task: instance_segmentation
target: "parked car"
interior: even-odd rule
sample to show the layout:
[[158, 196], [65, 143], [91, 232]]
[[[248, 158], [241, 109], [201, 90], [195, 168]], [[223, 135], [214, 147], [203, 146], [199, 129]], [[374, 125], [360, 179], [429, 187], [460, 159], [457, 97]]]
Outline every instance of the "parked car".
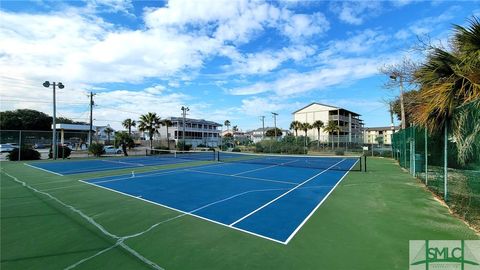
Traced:
[[0, 144], [0, 152], [10, 152], [14, 150], [15, 148], [19, 148], [17, 147], [12, 146], [14, 145], [8, 144]]
[[123, 153], [122, 149], [118, 148], [116, 148], [113, 146], [105, 146], [104, 148], [105, 154], [119, 154]]
[[33, 147], [35, 149], [43, 149], [47, 147], [48, 146], [42, 143], [35, 143]]

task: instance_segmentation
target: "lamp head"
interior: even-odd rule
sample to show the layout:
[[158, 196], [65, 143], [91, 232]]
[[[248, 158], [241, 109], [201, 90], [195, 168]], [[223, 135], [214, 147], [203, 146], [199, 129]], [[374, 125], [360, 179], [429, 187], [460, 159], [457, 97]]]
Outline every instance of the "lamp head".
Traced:
[[43, 84], [44, 87], [48, 88], [50, 86], [50, 82], [49, 81], [45, 81]]
[[391, 78], [389, 79], [396, 80], [397, 76], [396, 76], [392, 74], [393, 75], [388, 76]]
[[59, 89], [63, 89], [64, 87], [64, 86], [60, 81], [57, 85]]

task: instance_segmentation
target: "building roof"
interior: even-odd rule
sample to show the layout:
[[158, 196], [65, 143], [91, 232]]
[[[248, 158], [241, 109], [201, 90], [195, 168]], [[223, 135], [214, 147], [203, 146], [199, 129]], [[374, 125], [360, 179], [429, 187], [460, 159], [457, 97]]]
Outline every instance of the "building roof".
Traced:
[[[218, 126], [222, 126], [224, 125], [215, 122], [202, 119], [185, 118], [186, 122], [194, 122], [211, 125]], [[183, 121], [183, 117], [166, 117], [171, 121]]]
[[[70, 130], [75, 131], [89, 131], [90, 127], [90, 125], [71, 124], [70, 124], [59, 123], [55, 125], [56, 129]], [[92, 130], [96, 130], [96, 126], [92, 126]], [[53, 129], [53, 124], [52, 127]]]
[[[379, 131], [390, 130], [393, 128], [390, 126], [384, 126], [382, 127], [368, 127], [364, 128], [366, 132], [367, 131]], [[401, 128], [398, 126], [394, 126], [395, 131], [396, 130], [398, 130]]]
[[359, 116], [361, 115], [359, 114], [354, 112], [346, 109], [329, 105], [316, 102], [313, 102], [308, 105], [301, 108], [293, 112], [292, 114], [294, 114], [306, 108], [316, 104], [317, 105], [319, 105], [329, 107], [332, 109], [330, 110], [343, 110], [352, 113], [352, 115]]

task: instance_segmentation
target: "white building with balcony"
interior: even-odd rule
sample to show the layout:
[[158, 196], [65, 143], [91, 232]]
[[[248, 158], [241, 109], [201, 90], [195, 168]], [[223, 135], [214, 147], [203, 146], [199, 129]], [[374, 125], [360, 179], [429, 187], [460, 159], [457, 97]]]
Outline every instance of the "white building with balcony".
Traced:
[[394, 133], [399, 131], [400, 126], [388, 126], [390, 127], [384, 126], [386, 127], [373, 127], [365, 128], [364, 131], [364, 135], [365, 143], [368, 144], [376, 144], [391, 145], [392, 141], [391, 137]]
[[[311, 140], [317, 140], [320, 134], [320, 141], [325, 142], [329, 142], [332, 140], [343, 143], [363, 143], [363, 129], [364, 123], [360, 118], [360, 114], [350, 111], [346, 109], [318, 103], [314, 102], [292, 113], [294, 121], [298, 121], [302, 123], [308, 123], [313, 124], [315, 121], [319, 120], [323, 122], [326, 127], [329, 121], [335, 121], [340, 129], [339, 135], [337, 132], [330, 134], [321, 129], [319, 135], [316, 128], [308, 130], [307, 135]], [[298, 135], [302, 135], [305, 133], [301, 130], [298, 130]]]
[[[183, 117], [168, 117], [164, 119], [166, 119], [171, 121], [173, 125], [170, 127], [168, 127], [168, 131], [170, 140], [175, 140], [175, 144], [176, 143], [183, 140], [183, 131], [185, 130], [185, 140], [186, 144], [190, 144], [194, 147], [201, 145], [205, 145], [209, 147], [216, 147], [220, 145], [220, 134], [221, 130], [219, 129], [222, 125], [218, 123], [201, 119], [197, 119], [185, 118], [185, 129], [183, 127]], [[158, 134], [155, 135], [155, 139], [167, 139], [167, 126], [161, 126], [158, 130]], [[144, 137], [148, 139], [148, 135]]]

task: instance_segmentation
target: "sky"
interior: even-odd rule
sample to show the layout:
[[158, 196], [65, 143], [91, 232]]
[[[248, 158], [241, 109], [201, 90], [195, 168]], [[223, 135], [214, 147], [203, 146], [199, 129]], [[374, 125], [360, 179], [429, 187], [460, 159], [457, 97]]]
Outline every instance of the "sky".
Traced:
[[64, 83], [65, 88], [57, 91], [57, 115], [87, 122], [89, 115], [89, 92], [95, 92], [94, 125], [110, 125], [116, 129], [122, 129], [121, 121], [127, 118], [138, 119], [141, 114], [154, 111], [161, 117], [180, 116], [182, 105], [190, 108], [188, 117], [205, 119], [222, 123], [227, 119], [243, 131], [261, 127], [260, 116], [265, 116], [266, 126], [273, 126], [272, 112], [278, 113], [277, 126], [287, 129], [293, 118], [292, 112], [314, 102], [337, 106], [361, 114], [366, 127], [389, 126], [391, 119], [385, 102], [398, 94], [398, 89], [386, 89], [383, 84], [389, 79], [378, 71], [382, 66], [399, 63], [405, 57], [421, 60], [414, 49], [419, 39], [427, 38], [437, 44], [447, 44], [453, 24], [466, 25], [469, 18], [480, 15], [480, 1], [294, 1], [201, 0], [139, 1], [122, 0], [34, 1], [0, 1], [0, 110], [33, 109], [52, 114], [52, 90], [41, 86], [45, 80]]

